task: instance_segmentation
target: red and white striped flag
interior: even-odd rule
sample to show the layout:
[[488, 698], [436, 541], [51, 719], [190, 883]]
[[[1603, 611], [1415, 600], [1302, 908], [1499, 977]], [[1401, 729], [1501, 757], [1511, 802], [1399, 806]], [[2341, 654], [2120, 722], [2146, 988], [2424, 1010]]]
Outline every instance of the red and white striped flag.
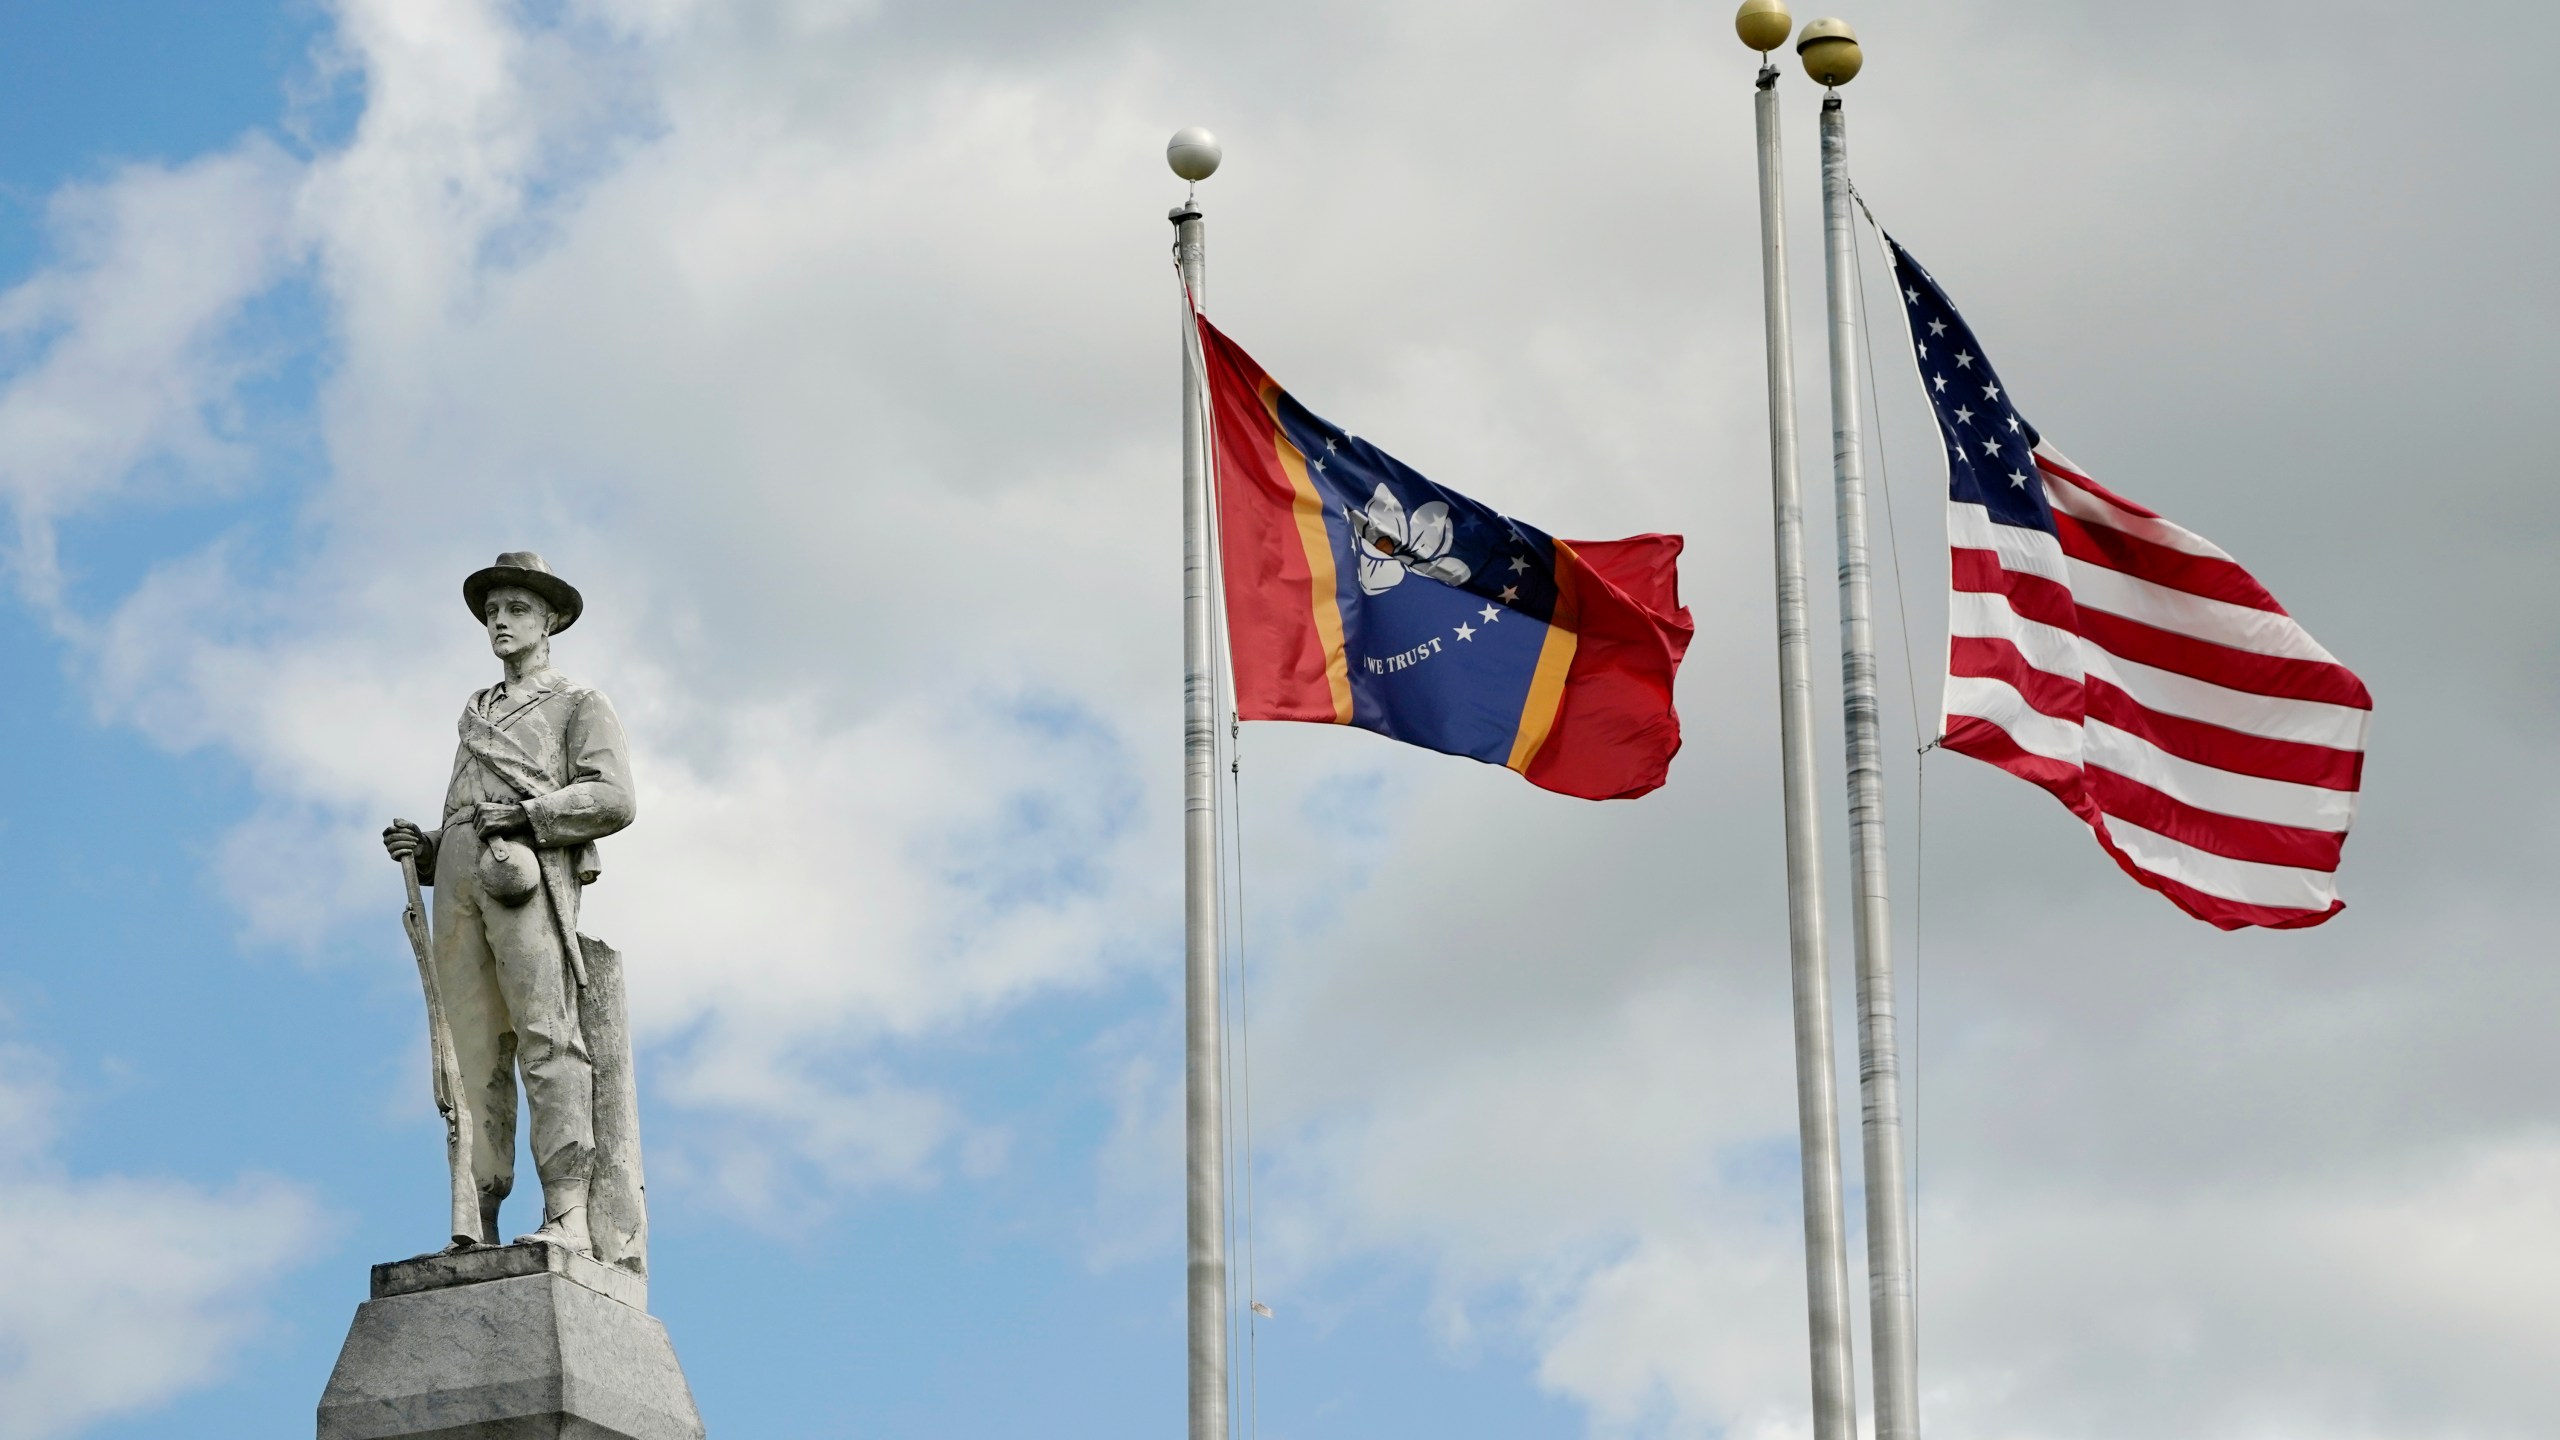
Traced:
[[2101, 486], [2058, 453], [2017, 413], [1969, 329], [1928, 274], [1887, 237], [1925, 383], [1950, 450], [1950, 643], [1941, 743], [2043, 786], [2090, 825], [2102, 847], [2130, 874], [2195, 916], [2224, 928], [2314, 926], [2338, 912], [2335, 873], [2355, 808], [2371, 712], [2367, 689], [2221, 548]]

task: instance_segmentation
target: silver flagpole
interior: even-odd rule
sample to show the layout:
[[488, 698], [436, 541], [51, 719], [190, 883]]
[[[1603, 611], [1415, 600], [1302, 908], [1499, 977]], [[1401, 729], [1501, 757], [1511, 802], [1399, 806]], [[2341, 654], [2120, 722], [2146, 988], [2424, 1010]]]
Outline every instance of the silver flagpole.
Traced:
[[[1228, 1412], [1225, 1196], [1216, 822], [1215, 715], [1211, 603], [1209, 463], [1197, 333], [1187, 306], [1183, 318], [1183, 533], [1186, 1194], [1187, 1203], [1189, 1440], [1228, 1440]], [[1203, 302], [1205, 290], [1204, 227], [1200, 210], [1190, 197], [1171, 212], [1180, 272], [1193, 306]], [[1207, 131], [1194, 127], [1178, 132], [1167, 147], [1167, 162], [1180, 177], [1195, 184], [1216, 170], [1219, 148]]]
[[[1764, 61], [1757, 80], [1756, 113], [1774, 534], [1785, 844], [1813, 1415], [1815, 1440], [1856, 1440], [1856, 1410], [1849, 1310], [1818, 800], [1815, 781], [1813, 699], [1785, 244], [1777, 67]], [[1765, 53], [1784, 43], [1793, 25], [1783, 0], [1746, 0], [1736, 18], [1736, 30], [1748, 47]]]
[[1890, 930], [1881, 737], [1873, 638], [1857, 363], [1856, 254], [1842, 102], [1835, 89], [1857, 75], [1863, 56], [1847, 22], [1825, 19], [1807, 25], [1797, 47], [1812, 78], [1828, 87], [1821, 113], [1831, 405], [1833, 417], [1844, 711], [1855, 888], [1853, 910], [1857, 976], [1876, 1440], [1916, 1440], [1918, 1433], [1915, 1332]]

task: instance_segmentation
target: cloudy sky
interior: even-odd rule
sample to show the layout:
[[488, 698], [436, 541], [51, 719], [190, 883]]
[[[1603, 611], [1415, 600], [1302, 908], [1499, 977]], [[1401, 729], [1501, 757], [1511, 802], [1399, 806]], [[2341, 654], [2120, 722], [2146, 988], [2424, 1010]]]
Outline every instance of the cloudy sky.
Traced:
[[[1808, 1435], [1787, 1006], [1747, 57], [1720, 3], [1311, 0], [1283, 8], [1009, 0], [293, 0], [273, 6], [19, 0], [0, 14], [0, 1437], [273, 1437], [305, 1426], [372, 1263], [430, 1247], [443, 1205], [416, 984], [375, 830], [438, 804], [459, 700], [495, 673], [456, 586], [500, 549], [538, 548], [590, 598], [560, 665], [613, 694], [631, 730], [644, 802], [587, 914], [631, 959], [657, 1234], [654, 1295], [715, 1434], [1174, 1434], [1180, 1423], [1177, 332], [1161, 144], [1181, 124], [1216, 128], [1228, 165], [1208, 186], [1211, 313], [1306, 402], [1442, 481], [1560, 534], [1685, 533], [1687, 749], [1656, 796], [1595, 806], [1356, 732], [1256, 726], [1242, 740], [1251, 977], [1259, 1425], [1272, 1437]], [[2560, 1128], [2549, 1070], [2552, 734], [2560, 723], [2560, 496], [2548, 443], [2556, 107], [2511, 57], [2560, 41], [2546, 6], [2494, 5], [2419, 29], [2405, 6], [1864, 2], [1869, 71], [1849, 92], [1861, 189], [1957, 300], [2044, 433], [2106, 481], [2231, 549], [2372, 686], [2379, 714], [2342, 917], [2308, 933], [2221, 935], [2130, 884], [2042, 793], [1958, 756], [1907, 759], [1941, 631], [1936, 441], [1888, 343], [1879, 422], [1909, 626], [1887, 611], [1895, 876], [1913, 1023], [1923, 1405], [1933, 1430], [1984, 1437], [2509, 1437], [2544, 1432], [2560, 1345]], [[1828, 573], [1812, 86], [1785, 85], [1815, 573]]]

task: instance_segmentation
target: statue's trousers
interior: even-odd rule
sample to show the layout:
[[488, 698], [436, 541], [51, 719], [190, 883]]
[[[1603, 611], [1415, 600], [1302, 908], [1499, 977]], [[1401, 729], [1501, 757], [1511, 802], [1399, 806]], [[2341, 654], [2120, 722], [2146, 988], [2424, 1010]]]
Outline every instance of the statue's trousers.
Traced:
[[464, 1087], [458, 1103], [471, 1107], [474, 1125], [473, 1177], [482, 1196], [504, 1197], [513, 1186], [517, 1099], [513, 1071], [520, 1068], [533, 1121], [532, 1151], [552, 1209], [583, 1202], [593, 1160], [593, 1070], [579, 1020], [577, 992], [561, 935], [574, 932], [575, 916], [557, 915], [551, 886], [544, 886], [521, 905], [509, 906], [483, 894], [477, 872], [478, 844], [469, 818], [451, 816], [436, 849], [433, 958]]

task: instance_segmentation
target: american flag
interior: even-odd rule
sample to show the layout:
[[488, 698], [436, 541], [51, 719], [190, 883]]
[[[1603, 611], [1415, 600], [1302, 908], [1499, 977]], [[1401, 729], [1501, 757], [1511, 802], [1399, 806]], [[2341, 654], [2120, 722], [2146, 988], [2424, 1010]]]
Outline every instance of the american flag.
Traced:
[[1887, 236], [1925, 387], [1949, 448], [1950, 640], [1940, 743], [2045, 787], [2091, 827], [2101, 845], [2128, 873], [2196, 917], [2224, 928], [2314, 926], [2340, 910], [2334, 875], [2356, 803], [2372, 704], [2364, 686], [2222, 549], [2091, 480], [2023, 419], [1974, 336], [1928, 273]]

